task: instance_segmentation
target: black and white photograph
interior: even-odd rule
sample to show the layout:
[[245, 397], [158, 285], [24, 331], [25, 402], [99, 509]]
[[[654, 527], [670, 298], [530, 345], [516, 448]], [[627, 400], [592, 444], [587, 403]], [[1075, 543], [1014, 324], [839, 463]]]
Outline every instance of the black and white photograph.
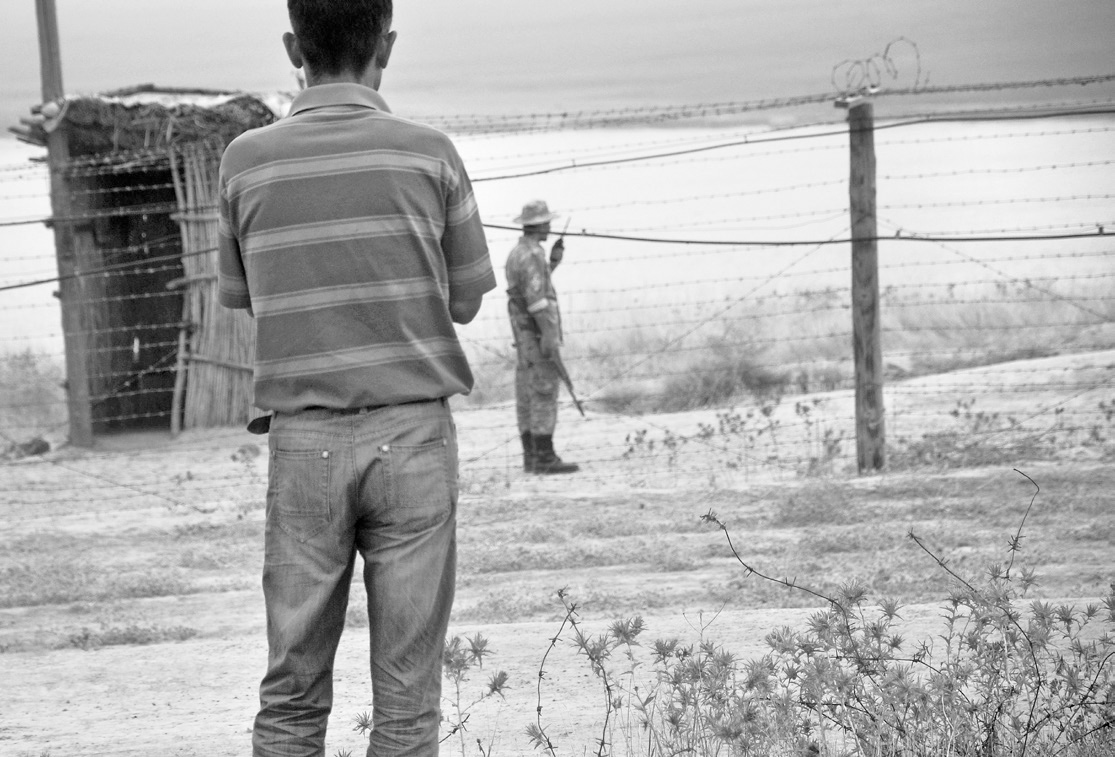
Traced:
[[0, 756], [29, 757], [1113, 757], [1115, 751], [1115, 7], [1109, 0], [233, 0], [0, 0], [0, 421]]

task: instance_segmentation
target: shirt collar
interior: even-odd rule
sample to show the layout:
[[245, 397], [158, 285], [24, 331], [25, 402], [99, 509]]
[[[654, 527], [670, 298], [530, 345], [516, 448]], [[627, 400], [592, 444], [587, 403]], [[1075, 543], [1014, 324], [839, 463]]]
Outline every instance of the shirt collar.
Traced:
[[390, 114], [390, 110], [382, 96], [374, 89], [355, 83], [331, 83], [311, 86], [298, 93], [292, 101], [289, 116], [295, 115], [310, 110], [323, 107], [342, 105], [362, 107], [379, 110]]

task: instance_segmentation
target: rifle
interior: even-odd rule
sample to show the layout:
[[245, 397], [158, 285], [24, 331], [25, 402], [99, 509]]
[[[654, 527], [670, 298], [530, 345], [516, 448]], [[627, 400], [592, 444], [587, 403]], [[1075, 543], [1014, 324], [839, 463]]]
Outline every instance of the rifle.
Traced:
[[555, 366], [560, 377], [565, 385], [574, 404], [582, 417], [585, 417], [585, 413], [581, 403], [575, 394], [573, 384], [566, 368], [559, 354], [555, 352], [554, 356], [550, 358]]
[[[568, 218], [565, 225], [554, 246], [556, 249], [560, 244], [562, 250], [564, 249], [563, 244], [563, 239], [572, 218]], [[553, 271], [560, 262], [560, 258], [556, 263], [553, 258], [553, 251], [551, 251], [550, 262], [550, 270]]]
[[[585, 417], [585, 412], [581, 403], [575, 394], [573, 384], [566, 368], [559, 354], [555, 354], [551, 359], [554, 364], [561, 379], [566, 387], [573, 402], [582, 417]], [[571, 221], [571, 217], [567, 219], [559, 238], [559, 242], [563, 239], [566, 232]]]

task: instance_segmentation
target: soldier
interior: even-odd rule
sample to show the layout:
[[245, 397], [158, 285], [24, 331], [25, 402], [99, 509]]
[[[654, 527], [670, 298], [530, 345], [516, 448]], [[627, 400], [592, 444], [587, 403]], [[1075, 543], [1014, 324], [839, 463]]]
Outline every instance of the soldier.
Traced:
[[564, 244], [560, 237], [553, 245], [548, 260], [542, 244], [548, 239], [551, 221], [559, 216], [551, 213], [545, 201], [537, 200], [526, 204], [514, 222], [522, 226], [524, 234], [509, 255], [506, 265], [509, 314], [517, 352], [516, 381], [517, 421], [523, 448], [524, 471], [542, 474], [558, 474], [576, 472], [580, 466], [562, 461], [553, 449], [553, 435], [557, 418], [557, 402], [561, 379], [561, 355], [562, 336], [560, 311], [550, 275], [563, 258]]

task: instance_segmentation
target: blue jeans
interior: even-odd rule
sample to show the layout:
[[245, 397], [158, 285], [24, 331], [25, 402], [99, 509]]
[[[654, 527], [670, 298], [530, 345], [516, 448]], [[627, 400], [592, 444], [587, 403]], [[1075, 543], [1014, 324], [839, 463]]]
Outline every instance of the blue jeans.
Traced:
[[362, 553], [368, 602], [374, 725], [367, 754], [382, 757], [437, 755], [440, 714], [441, 659], [454, 592], [456, 562], [457, 446], [455, 426], [444, 400], [343, 413], [315, 409], [293, 414], [276, 414], [271, 425], [263, 580], [269, 645], [268, 669], [260, 688], [261, 707], [252, 732], [254, 757], [323, 756], [327, 721], [332, 707], [332, 670], [347, 608], [356, 551]]

